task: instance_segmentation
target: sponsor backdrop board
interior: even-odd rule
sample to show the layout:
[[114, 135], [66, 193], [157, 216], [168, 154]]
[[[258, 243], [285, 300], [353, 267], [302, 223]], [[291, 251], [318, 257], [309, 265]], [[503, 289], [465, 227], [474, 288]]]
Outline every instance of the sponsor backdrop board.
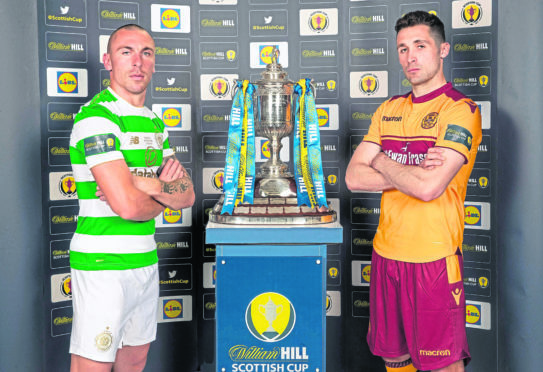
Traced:
[[[165, 121], [178, 157], [193, 176], [197, 200], [192, 209], [166, 212], [157, 218], [157, 242], [161, 271], [161, 303], [157, 338], [149, 355], [148, 370], [213, 371], [216, 365], [214, 350], [215, 302], [214, 274], [215, 248], [205, 244], [205, 226], [208, 212], [221, 194], [232, 90], [235, 79], [259, 80], [274, 45], [280, 49], [279, 61], [294, 80], [311, 77], [315, 84], [327, 194], [338, 201], [339, 218], [344, 230], [344, 244], [328, 247], [327, 288], [327, 371], [384, 371], [382, 361], [369, 353], [364, 336], [368, 327], [369, 284], [365, 279], [371, 269], [371, 247], [380, 211], [380, 193], [351, 193], [345, 188], [344, 175], [349, 159], [367, 131], [374, 111], [382, 101], [392, 96], [407, 93], [411, 89], [396, 58], [394, 22], [401, 14], [418, 9], [436, 13], [443, 19], [451, 51], [445, 62], [446, 79], [480, 106], [483, 116], [483, 140], [468, 187], [465, 209], [465, 279], [467, 300], [466, 321], [473, 359], [468, 370], [497, 371], [496, 214], [496, 155], [497, 131], [493, 122], [496, 116], [497, 2], [492, 0], [350, 0], [177, 0], [173, 1], [115, 0], [38, 0], [38, 10], [41, 102], [43, 207], [45, 298], [42, 315], [49, 326], [44, 330], [45, 370], [67, 370], [69, 363], [68, 347], [72, 315], [68, 255], [77, 215], [77, 196], [69, 163], [68, 144], [73, 118], [80, 106], [110, 84], [109, 73], [101, 63], [110, 33], [122, 24], [137, 23], [150, 30], [156, 42], [156, 73], [147, 91], [146, 105]], [[258, 159], [264, 162], [269, 155], [266, 143], [260, 139]], [[290, 142], [285, 138], [282, 158], [292, 159]]]

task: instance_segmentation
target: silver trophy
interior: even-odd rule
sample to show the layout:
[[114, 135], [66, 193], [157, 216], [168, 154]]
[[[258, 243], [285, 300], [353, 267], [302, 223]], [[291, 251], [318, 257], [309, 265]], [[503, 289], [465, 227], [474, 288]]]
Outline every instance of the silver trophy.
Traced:
[[261, 166], [256, 182], [255, 195], [262, 197], [296, 197], [296, 186], [292, 174], [287, 171], [288, 166], [280, 160], [279, 154], [282, 147], [281, 140], [293, 132], [293, 117], [292, 100], [294, 83], [287, 78], [287, 74], [278, 62], [279, 51], [274, 47], [271, 63], [267, 65], [266, 70], [261, 73], [262, 79], [256, 82], [257, 87], [255, 127], [256, 134], [269, 139], [270, 147], [270, 159]]
[[270, 153], [270, 159], [263, 164], [256, 175], [255, 186], [255, 196], [253, 204], [241, 204], [235, 207], [233, 215], [221, 214], [224, 195], [209, 213], [209, 220], [213, 222], [231, 224], [316, 224], [333, 222], [337, 220], [336, 212], [328, 208], [322, 208], [297, 205], [297, 198], [296, 185], [293, 175], [288, 171], [288, 166], [280, 160], [281, 140], [291, 134], [293, 130], [294, 116], [293, 102], [294, 82], [289, 80], [286, 72], [278, 62], [279, 50], [274, 46], [272, 54], [272, 61], [261, 74], [261, 79], [254, 83], [257, 87], [255, 100], [255, 134], [269, 139]]

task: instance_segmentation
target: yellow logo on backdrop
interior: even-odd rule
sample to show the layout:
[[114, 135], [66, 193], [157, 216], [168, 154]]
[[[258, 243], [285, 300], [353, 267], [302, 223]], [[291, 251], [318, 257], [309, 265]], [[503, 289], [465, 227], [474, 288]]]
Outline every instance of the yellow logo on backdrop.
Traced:
[[362, 272], [361, 274], [363, 282], [370, 283], [371, 269], [371, 265], [367, 265], [362, 268]]
[[318, 108], [316, 109], [317, 113], [319, 127], [321, 127], [326, 126], [329, 122], [329, 114], [327, 110], [322, 108]]
[[213, 186], [216, 189], [222, 192], [224, 184], [224, 172], [225, 171], [221, 170], [214, 173], [212, 178]]
[[165, 316], [169, 318], [176, 318], [182, 313], [183, 309], [183, 305], [177, 300], [170, 300], [164, 305], [163, 309]]
[[489, 282], [488, 278], [484, 277], [480, 277], [478, 281], [481, 288], [487, 288], [489, 284]]
[[167, 109], [163, 111], [162, 119], [165, 125], [169, 127], [173, 127], [178, 126], [179, 123], [180, 125], [181, 119], [181, 114], [178, 108], [168, 108]]
[[260, 55], [260, 59], [263, 64], [269, 64], [272, 62], [272, 58], [273, 54], [272, 54], [274, 46], [276, 45], [269, 45], [261, 48]]
[[480, 4], [476, 2], [472, 1], [465, 4], [462, 9], [462, 19], [465, 23], [470, 24], [475, 24], [479, 22], [482, 17], [482, 9]]
[[327, 28], [329, 24], [329, 20], [327, 15], [325, 13], [321, 12], [315, 12], [310, 16], [309, 23], [309, 27], [313, 30], [318, 32], [322, 32], [323, 31]]
[[473, 206], [466, 206], [465, 209], [465, 218], [464, 220], [467, 225], [474, 225], [480, 222], [481, 219], [481, 215], [480, 211], [477, 207]]
[[479, 186], [482, 188], [486, 188], [488, 185], [488, 178], [486, 177], [480, 177], [479, 180]]
[[219, 97], [221, 98], [226, 96], [229, 91], [229, 85], [228, 81], [221, 77], [216, 77], [211, 81], [210, 85], [210, 88], [211, 92], [214, 96]]
[[375, 93], [377, 90], [379, 86], [378, 80], [376, 76], [372, 74], [366, 74], [361, 77], [359, 82], [359, 86], [362, 92], [363, 92], [370, 95]]
[[182, 217], [182, 211], [180, 210], [172, 210], [168, 208], [166, 208], [163, 213], [163, 218], [165, 223], [176, 223], [180, 221]]
[[60, 90], [65, 93], [71, 93], [75, 91], [77, 89], [78, 83], [76, 76], [73, 73], [69, 72], [63, 72], [58, 78], [57, 83]]
[[489, 77], [486, 75], [481, 75], [478, 80], [481, 87], [486, 87], [488, 85], [489, 81]]
[[267, 159], [268, 159], [271, 157], [271, 153], [269, 145], [270, 145], [270, 141], [269, 140], [265, 140], [267, 141], [262, 142], [261, 146], [261, 150], [262, 156]]
[[171, 29], [178, 28], [180, 21], [180, 16], [178, 12], [176, 10], [172, 9], [167, 9], [162, 12], [161, 19], [161, 21], [164, 27]]
[[466, 308], [466, 322], [469, 324], [475, 324], [480, 321], [481, 315], [479, 308], [473, 305], [467, 303]]
[[227, 60], [231, 62], [235, 60], [236, 58], [236, 51], [234, 50], [227, 50], [226, 52], [226, 56]]

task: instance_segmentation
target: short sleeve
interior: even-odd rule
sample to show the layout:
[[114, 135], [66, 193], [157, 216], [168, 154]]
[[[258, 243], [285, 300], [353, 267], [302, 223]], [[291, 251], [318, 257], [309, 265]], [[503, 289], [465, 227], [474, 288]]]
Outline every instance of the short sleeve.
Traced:
[[378, 108], [375, 112], [372, 117], [370, 126], [368, 132], [363, 139], [364, 142], [371, 142], [381, 146], [381, 127], [380, 129], [381, 121], [381, 114], [386, 103], [387, 102], [383, 102]]
[[452, 105], [452, 107], [439, 114], [439, 134], [435, 146], [440, 147], [449, 148], [458, 152], [464, 156], [466, 163], [470, 161], [472, 154], [475, 154], [482, 138], [481, 121], [481, 117], [479, 107], [471, 100], [467, 98], [463, 98]]
[[171, 144], [170, 144], [168, 131], [165, 128], [163, 132], [164, 133], [163, 152], [163, 158], [169, 157], [175, 154], [174, 150], [171, 148]]
[[[118, 125], [105, 115], [100, 114], [98, 109], [93, 117], [92, 112], [92, 108], [87, 108], [80, 112], [76, 118], [70, 141], [70, 147], [75, 148], [76, 152], [79, 156], [79, 163], [85, 163], [90, 167], [106, 162], [124, 158], [120, 149], [120, 139], [121, 133]], [[77, 158], [74, 155], [72, 159]]]

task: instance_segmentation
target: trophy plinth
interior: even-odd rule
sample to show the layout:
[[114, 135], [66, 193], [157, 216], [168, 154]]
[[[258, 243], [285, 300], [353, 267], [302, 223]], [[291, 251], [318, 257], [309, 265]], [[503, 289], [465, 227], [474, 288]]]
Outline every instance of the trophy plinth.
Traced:
[[279, 50], [274, 47], [272, 54], [272, 61], [261, 74], [261, 80], [256, 81], [255, 124], [255, 134], [269, 139], [269, 150], [270, 158], [260, 168], [255, 180], [255, 199], [253, 204], [240, 204], [235, 207], [232, 214], [221, 214], [224, 198], [224, 194], [209, 214], [209, 221], [228, 224], [310, 224], [334, 222], [337, 218], [335, 211], [328, 208], [312, 208], [304, 206], [298, 207], [297, 200], [296, 183], [293, 176], [288, 170], [288, 166], [280, 160], [281, 139], [290, 135], [293, 130], [293, 111], [292, 104], [294, 89], [294, 82], [289, 80], [287, 74], [278, 62]]
[[305, 225], [331, 223], [337, 220], [336, 212], [328, 208], [313, 208], [306, 206], [297, 206], [297, 197], [290, 197], [286, 198], [280, 197], [256, 198], [253, 204], [240, 204], [235, 207], [232, 214], [221, 214], [221, 211], [224, 199], [224, 194], [209, 213], [209, 221], [224, 224], [255, 225], [264, 224], [282, 224]]

